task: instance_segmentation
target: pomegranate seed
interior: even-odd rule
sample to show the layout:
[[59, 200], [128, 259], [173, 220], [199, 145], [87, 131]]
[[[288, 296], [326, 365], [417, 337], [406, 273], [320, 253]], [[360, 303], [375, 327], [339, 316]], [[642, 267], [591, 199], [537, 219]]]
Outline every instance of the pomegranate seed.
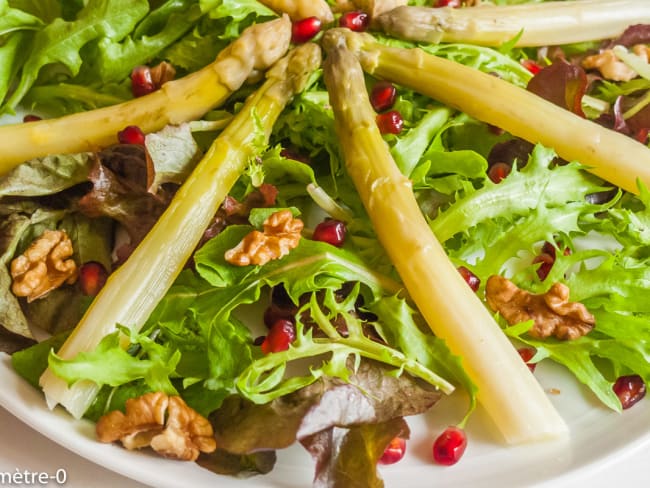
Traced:
[[[556, 257], [556, 249], [562, 246], [562, 242], [556, 241], [557, 248], [551, 242], [545, 241], [541, 249], [541, 253], [545, 253], [550, 255], [554, 260]], [[571, 249], [568, 247], [564, 247], [563, 254], [565, 256], [571, 255]]]
[[533, 263], [541, 263], [536, 272], [540, 280], [543, 281], [546, 279], [552, 268], [554, 264], [555, 260], [555, 256], [547, 253], [542, 253], [533, 259]]
[[613, 386], [613, 390], [618, 397], [621, 403], [623, 409], [627, 409], [631, 407], [644, 397], [646, 393], [646, 385], [642, 378], [638, 375], [630, 375], [628, 376], [622, 376], [618, 378]]
[[380, 131], [383, 134], [398, 134], [402, 131], [403, 125], [403, 119], [401, 115], [398, 111], [393, 110], [391, 111], [379, 114], [376, 117], [376, 121]]
[[89, 296], [96, 296], [104, 285], [108, 277], [108, 273], [102, 264], [94, 261], [89, 261], [82, 265], [79, 270], [79, 285], [83, 294]]
[[[545, 280], [553, 266], [556, 259], [556, 247], [548, 241], [545, 241], [542, 247], [539, 255], [534, 258], [533, 263], [542, 263], [537, 269], [537, 273], [540, 280]], [[563, 253], [566, 256], [571, 254], [571, 250], [569, 247], [565, 247]], [[560, 247], [562, 243], [558, 243], [558, 247]]]
[[333, 219], [327, 219], [317, 225], [313, 234], [313, 240], [324, 242], [340, 248], [344, 242], [347, 230], [344, 222]]
[[295, 338], [296, 333], [294, 324], [289, 320], [283, 319], [279, 319], [271, 327], [268, 334], [261, 345], [262, 352], [265, 354], [284, 351], [288, 349], [290, 344]]
[[137, 66], [132, 71], [130, 76], [131, 78], [131, 86], [134, 97], [140, 97], [149, 94], [156, 90], [156, 86], [153, 80], [151, 70], [148, 66]]
[[480, 284], [480, 280], [474, 273], [464, 266], [461, 266], [457, 268], [462, 277], [474, 292], [478, 291]]
[[296, 44], [304, 43], [310, 40], [320, 32], [322, 23], [318, 17], [313, 16], [294, 22], [292, 26], [292, 42]]
[[457, 463], [464, 454], [467, 444], [467, 438], [463, 429], [454, 426], [450, 426], [438, 436], [433, 445], [433, 459], [439, 464], [450, 466]]
[[382, 112], [391, 108], [395, 102], [397, 94], [397, 90], [391, 83], [384, 81], [379, 81], [372, 88], [370, 96], [370, 101], [375, 111]]
[[43, 119], [39, 116], [32, 114], [26, 114], [23, 118], [23, 122], [33, 122], [42, 120]]
[[379, 458], [378, 463], [385, 465], [393, 464], [399, 461], [404, 457], [406, 450], [406, 440], [401, 437], [396, 437], [391, 440], [381, 457]]
[[502, 162], [497, 162], [489, 167], [487, 173], [490, 180], [494, 183], [499, 183], [510, 174], [511, 170], [511, 166], [506, 163]]
[[447, 7], [458, 8], [462, 6], [462, 0], [438, 0], [435, 5], [435, 7]]
[[121, 144], [126, 144], [145, 145], [145, 135], [142, 131], [138, 126], [126, 126], [123, 130], [118, 132], [118, 139]]
[[528, 363], [534, 356], [536, 352], [535, 348], [525, 347], [517, 350], [518, 353], [522, 359], [527, 365], [531, 372], [534, 372], [536, 367], [536, 363]]
[[344, 13], [340, 18], [339, 23], [340, 27], [344, 27], [356, 32], [361, 32], [366, 31], [369, 25], [370, 19], [369, 15], [364, 12], [360, 11], [352, 11]]
[[535, 61], [530, 59], [525, 59], [521, 61], [521, 65], [534, 75], [538, 74], [542, 69], [543, 69], [541, 65]]

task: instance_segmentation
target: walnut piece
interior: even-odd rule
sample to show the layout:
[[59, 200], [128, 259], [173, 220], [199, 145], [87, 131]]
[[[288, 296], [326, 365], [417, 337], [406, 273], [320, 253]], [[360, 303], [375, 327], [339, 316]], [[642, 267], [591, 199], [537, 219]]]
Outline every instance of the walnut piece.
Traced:
[[71, 284], [77, 280], [77, 265], [71, 257], [73, 253], [72, 243], [66, 232], [62, 230], [46, 230], [40, 237], [35, 240], [23, 254], [12, 260], [10, 267], [10, 272], [13, 280], [12, 291], [16, 296], [27, 297], [28, 302], [41, 298], [51, 291], [66, 283]]
[[509, 280], [501, 276], [493, 275], [488, 280], [486, 284], [486, 297], [488, 305], [495, 311], [500, 313], [507, 321], [511, 325], [534, 319], [534, 324], [530, 331], [531, 336], [539, 338], [545, 338], [552, 335], [561, 340], [571, 340], [579, 338], [592, 330], [595, 324], [595, 319], [581, 302], [568, 302], [569, 294], [569, 288], [561, 283], [555, 283], [545, 294], [532, 294], [519, 288]]
[[162, 61], [150, 70], [153, 83], [156, 88], [160, 88], [164, 84], [175, 79], [176, 71], [173, 65], [166, 61]]
[[231, 264], [239, 266], [256, 265], [263, 265], [274, 259], [279, 259], [288, 254], [290, 250], [298, 246], [303, 228], [303, 222], [299, 219], [294, 219], [290, 210], [283, 210], [271, 214], [265, 221], [263, 225], [263, 232], [255, 230], [245, 236], [239, 244], [225, 253], [225, 260]]
[[180, 396], [169, 396], [162, 392], [152, 392], [126, 401], [125, 414], [118, 410], [109, 412], [100, 418], [96, 426], [96, 433], [99, 441], [108, 443], [120, 440], [126, 449], [131, 450], [149, 446], [164, 457], [182, 460], [195, 461], [201, 452], [209, 453], [217, 449], [212, 427], [207, 419], [188, 406]]
[[[598, 69], [603, 77], [608, 80], [617, 81], [629, 81], [639, 75], [626, 64], [618, 59], [613, 50], [608, 49], [596, 54], [586, 57], [582, 62], [582, 67], [586, 69]], [[650, 51], [646, 45], [639, 44], [632, 47], [632, 51], [637, 55], [648, 61], [650, 60]]]

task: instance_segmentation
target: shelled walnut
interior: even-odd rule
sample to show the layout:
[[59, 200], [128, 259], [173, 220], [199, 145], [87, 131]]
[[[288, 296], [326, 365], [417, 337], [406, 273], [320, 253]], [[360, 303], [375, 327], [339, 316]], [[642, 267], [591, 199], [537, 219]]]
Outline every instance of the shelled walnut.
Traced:
[[[582, 67], [586, 69], [597, 69], [605, 79], [615, 81], [629, 81], [639, 76], [632, 68], [618, 58], [612, 49], [607, 49], [598, 53], [586, 57], [582, 62]], [[647, 45], [637, 44], [631, 48], [633, 53], [642, 58], [647, 62], [650, 61], [650, 50]]]
[[304, 223], [299, 219], [294, 219], [290, 210], [283, 210], [271, 214], [265, 221], [263, 225], [263, 232], [255, 230], [246, 235], [237, 246], [225, 252], [226, 261], [236, 266], [263, 265], [272, 260], [283, 257], [299, 244]]
[[212, 427], [207, 419], [188, 406], [180, 396], [169, 396], [162, 392], [154, 392], [127, 400], [124, 413], [118, 410], [112, 411], [100, 418], [96, 426], [97, 437], [102, 442], [112, 442], [120, 440], [125, 447], [130, 450], [149, 446], [164, 457], [182, 460], [195, 461], [201, 452], [209, 453], [217, 449]]
[[17, 257], [11, 262], [10, 269], [12, 280], [12, 292], [17, 296], [27, 298], [28, 302], [41, 298], [51, 291], [66, 283], [71, 284], [77, 280], [77, 266], [72, 258], [73, 252], [72, 242], [64, 230], [46, 230], [40, 237], [35, 240], [23, 254]]
[[581, 302], [569, 302], [569, 288], [561, 283], [555, 283], [545, 294], [533, 294], [521, 289], [509, 280], [501, 276], [493, 275], [488, 280], [486, 284], [486, 297], [488, 305], [495, 311], [501, 314], [511, 326], [532, 319], [535, 323], [529, 332], [533, 337], [542, 338], [553, 336], [562, 340], [571, 340], [583, 336], [592, 330], [595, 324], [595, 318]]

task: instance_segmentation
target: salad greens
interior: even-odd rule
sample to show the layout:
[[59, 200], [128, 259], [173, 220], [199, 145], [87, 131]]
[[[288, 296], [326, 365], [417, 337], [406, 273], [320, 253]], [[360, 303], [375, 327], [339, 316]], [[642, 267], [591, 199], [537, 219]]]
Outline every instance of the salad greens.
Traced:
[[[456, 388], [466, 402], [455, 421], [462, 427], [476, 406], [477, 386], [465, 369], [467, 362], [431, 332], [382, 245], [344, 163], [343, 150], [322, 71], [317, 68], [278, 116], [271, 130], [260, 107], [247, 114], [245, 158], [217, 212], [210, 211], [199, 242], [179, 275], [141, 324], [111, 322], [95, 348], [66, 359], [59, 349], [94, 301], [77, 284], [60, 287], [39, 300], [29, 301], [13, 293], [11, 265], [46, 229], [65, 230], [73, 244], [75, 263], [99, 262], [109, 274], [119, 271], [183, 188], [183, 184], [217, 137], [231, 133], [249, 95], [259, 91], [263, 81], [252, 79], [202, 120], [148, 134], [146, 146], [116, 144], [83, 152], [48, 155], [22, 163], [0, 179], [0, 348], [11, 353], [14, 369], [36, 387], [45, 369], [69, 385], [88, 380], [99, 387], [91, 405], [81, 413], [91, 421], [152, 390], [180, 396], [213, 425], [219, 449], [198, 459], [200, 465], [218, 473], [235, 475], [269, 473], [276, 461], [275, 452], [299, 441], [312, 455], [317, 463], [315, 482], [330, 486], [383, 486], [374, 466], [390, 439], [410, 434], [405, 416], [424, 413]], [[591, 333], [572, 341], [531, 336], [532, 320], [513, 325], [494, 314], [514, 346], [535, 348], [531, 363], [558, 362], [606, 407], [619, 412], [625, 407], [613, 388], [618, 378], [638, 376], [645, 385], [650, 379], [650, 182], [637, 180], [635, 189], [619, 189], [590, 172], [584, 161], [563, 160], [556, 149], [522, 139], [396, 81], [397, 97], [393, 107], [403, 118], [404, 130], [382, 136], [402, 175], [408, 178], [427, 223], [454, 265], [479, 277], [477, 296], [483, 300], [488, 277], [502, 274], [528, 293], [543, 294], [557, 281], [570, 287], [570, 300], [584, 304], [597, 322]], [[180, 77], [203, 68], [247, 27], [276, 18], [277, 14], [256, 0], [60, 1], [0, 0], [0, 105], [3, 112], [37, 113], [50, 117], [87, 111], [132, 99], [129, 75], [135, 66], [169, 61]], [[563, 105], [602, 125], [648, 144], [650, 82], [642, 76], [621, 83], [594, 75], [588, 84], [580, 61], [601, 47], [599, 41], [559, 47], [516, 47], [516, 38], [494, 48], [461, 43], [419, 44], [373, 31], [377, 44], [399, 48], [421, 47], [425, 52], [476, 69]], [[233, 266], [223, 255], [274, 213], [287, 209], [306, 224], [299, 245], [283, 257], [258, 266]], [[315, 228], [326, 217], [345, 221], [346, 236], [341, 247], [315, 239]], [[268, 351], [272, 312], [291, 324], [293, 337], [286, 348]], [[637, 26], [617, 39], [623, 45], [650, 44], [650, 27]], [[170, 243], [161, 238], [149, 247], [161, 253]], [[379, 79], [366, 73], [365, 82], [370, 93]], [[52, 336], [35, 344], [34, 330]], [[546, 3], [502, 0], [493, 4]], [[408, 5], [429, 6], [430, 2], [416, 0]], [[497, 179], [494, 167], [508, 167]]]

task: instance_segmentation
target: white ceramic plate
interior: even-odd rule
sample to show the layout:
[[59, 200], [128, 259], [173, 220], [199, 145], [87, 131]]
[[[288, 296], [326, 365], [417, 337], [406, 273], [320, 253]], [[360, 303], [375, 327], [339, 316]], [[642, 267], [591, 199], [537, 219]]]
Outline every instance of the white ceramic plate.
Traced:
[[[650, 443], [650, 401], [642, 401], [621, 415], [609, 411], [598, 405], [591, 395], [578, 385], [558, 366], [541, 364], [535, 373], [570, 427], [570, 436], [567, 440], [504, 448], [489, 421], [480, 410], [472, 418], [468, 426], [469, 444], [465, 455], [459, 464], [446, 468], [431, 464], [430, 452], [433, 436], [448, 424], [454, 422], [463, 408], [462, 399], [451, 397], [438, 404], [427, 415], [408, 418], [412, 433], [405, 458], [397, 464], [380, 468], [387, 487], [446, 487], [453, 488], [485, 486], [513, 487], [518, 486], [558, 486], [564, 483], [575, 482], [590, 469], [601, 468], [625, 455]], [[116, 445], [101, 444], [94, 439], [94, 424], [84, 421], [75, 421], [61, 409], [48, 410], [40, 392], [34, 389], [13, 371], [9, 356], [0, 353], [0, 404], [23, 422], [64, 447], [97, 464], [145, 484], [161, 488], [177, 486], [242, 488], [255, 487], [301, 488], [310, 486], [313, 473], [313, 462], [307, 453], [299, 446], [280, 452], [276, 467], [270, 474], [242, 480], [215, 475], [195, 464], [162, 459], [148, 451], [130, 452]], [[512, 401], [517, 402], [517, 392], [513, 390]]]

